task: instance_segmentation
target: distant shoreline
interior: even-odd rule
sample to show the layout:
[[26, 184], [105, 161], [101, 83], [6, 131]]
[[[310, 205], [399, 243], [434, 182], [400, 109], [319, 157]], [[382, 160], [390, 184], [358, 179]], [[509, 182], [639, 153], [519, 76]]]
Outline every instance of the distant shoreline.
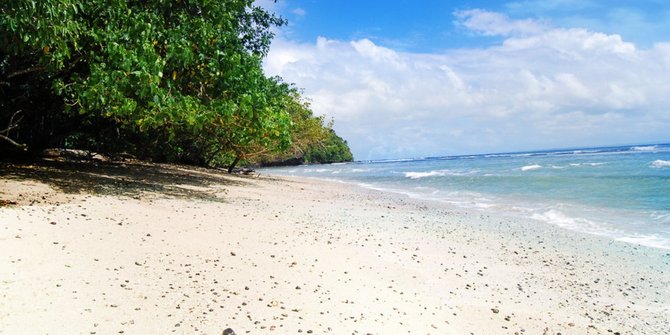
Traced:
[[96, 165], [39, 164], [28, 166], [2, 166], [0, 192], [0, 334], [31, 333], [188, 333], [219, 334], [228, 326], [240, 334], [292, 333], [339, 334], [356, 332], [378, 334], [406, 333], [569, 334], [670, 334], [667, 316], [670, 311], [670, 254], [662, 250], [638, 246], [515, 219], [452, 208], [442, 204], [341, 184], [303, 178], [234, 176], [207, 169], [155, 164]]

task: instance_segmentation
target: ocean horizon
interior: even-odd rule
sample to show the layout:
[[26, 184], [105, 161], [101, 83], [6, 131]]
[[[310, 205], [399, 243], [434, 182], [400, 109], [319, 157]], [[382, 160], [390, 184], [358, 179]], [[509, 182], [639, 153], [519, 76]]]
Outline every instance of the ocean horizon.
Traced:
[[485, 211], [524, 219], [529, 222], [553, 224], [563, 228], [657, 248], [670, 249], [670, 143], [576, 148], [450, 156], [362, 161], [324, 165], [310, 165], [262, 169], [264, 173], [322, 179], [355, 184], [366, 188], [402, 194], [414, 198], [441, 202], [465, 209]]

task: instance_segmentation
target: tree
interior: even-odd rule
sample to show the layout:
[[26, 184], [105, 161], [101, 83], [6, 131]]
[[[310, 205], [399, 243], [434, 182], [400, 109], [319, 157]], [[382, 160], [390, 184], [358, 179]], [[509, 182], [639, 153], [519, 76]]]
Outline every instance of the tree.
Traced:
[[315, 117], [307, 104], [300, 99], [298, 94], [288, 108], [292, 120], [291, 127], [291, 144], [286, 150], [282, 152], [254, 157], [250, 160], [251, 163], [266, 166], [298, 165], [306, 163], [311, 164], [346, 162], [353, 161], [353, 156], [346, 141], [337, 135], [333, 129], [333, 121], [325, 122], [323, 116]]
[[348, 162], [353, 161], [353, 156], [348, 146], [347, 142], [337, 135], [334, 130], [330, 129], [327, 139], [322, 143], [312, 146], [309, 151], [306, 152], [305, 157], [305, 161], [308, 163], [325, 163]]
[[325, 123], [325, 118], [322, 116], [316, 117], [311, 110], [309, 102], [304, 99], [298, 89], [291, 85], [282, 82], [281, 78], [275, 76], [274, 80], [275, 96], [280, 97], [282, 109], [286, 111], [290, 118], [289, 128], [290, 138], [290, 142], [283, 145], [272, 145], [271, 147], [284, 149], [271, 151], [266, 150], [247, 155], [248, 161], [253, 164], [267, 165], [284, 161], [301, 161], [308, 150], [314, 146], [323, 144], [328, 138], [333, 122]]
[[281, 25], [286, 22], [254, 5], [252, 0], [88, 0], [15, 0], [0, 3], [0, 125], [8, 124], [7, 129], [0, 129], [0, 140], [11, 146], [27, 146], [32, 152], [48, 146], [76, 146], [105, 151], [131, 151], [154, 159], [184, 161], [201, 164], [213, 163], [234, 165], [254, 148], [274, 145], [278, 151], [290, 144], [290, 117], [282, 107], [283, 98], [275, 94], [277, 82], [264, 76], [261, 65], [272, 37], [271, 27]]

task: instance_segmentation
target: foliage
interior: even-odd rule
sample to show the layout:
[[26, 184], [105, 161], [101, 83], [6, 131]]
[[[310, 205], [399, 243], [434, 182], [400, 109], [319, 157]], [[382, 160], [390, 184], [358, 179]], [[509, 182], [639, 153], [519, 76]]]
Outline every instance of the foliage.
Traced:
[[[285, 109], [291, 117], [291, 144], [288, 149], [277, 153], [263, 154], [249, 157], [249, 163], [267, 166], [288, 165], [345, 162], [352, 161], [353, 157], [347, 143], [334, 132], [332, 120], [328, 121], [322, 116], [314, 116], [310, 108], [310, 103], [303, 98], [298, 90], [288, 85], [282, 84], [281, 86], [286, 92], [287, 101], [285, 105]], [[282, 81], [277, 77], [278, 82]]]
[[348, 146], [347, 142], [340, 137], [331, 129], [330, 129], [326, 140], [320, 144], [311, 146], [309, 150], [305, 154], [304, 158], [306, 163], [325, 163], [348, 162], [353, 161], [353, 156]]
[[313, 118], [296, 91], [276, 78], [266, 78], [260, 63], [268, 50], [274, 27], [286, 22], [254, 5], [252, 0], [14, 0], [0, 3], [0, 135], [5, 144], [26, 145], [33, 152], [49, 146], [74, 146], [108, 152], [126, 151], [154, 159], [216, 165], [235, 165], [238, 161], [289, 150], [304, 150], [307, 144], [318, 140], [323, 119]]
[[[329, 135], [329, 131], [332, 127], [332, 122], [326, 123], [323, 116], [318, 117], [314, 116], [310, 108], [309, 102], [304, 100], [297, 89], [287, 84], [279, 84], [284, 92], [283, 96], [286, 98], [284, 106], [285, 111], [289, 114], [291, 121], [290, 131], [291, 137], [291, 144], [287, 149], [281, 152], [267, 152], [249, 157], [248, 162], [252, 164], [269, 165], [276, 165], [288, 160], [302, 163], [305, 153], [316, 145], [320, 145], [328, 139]], [[281, 83], [281, 78], [275, 78], [277, 82]]]

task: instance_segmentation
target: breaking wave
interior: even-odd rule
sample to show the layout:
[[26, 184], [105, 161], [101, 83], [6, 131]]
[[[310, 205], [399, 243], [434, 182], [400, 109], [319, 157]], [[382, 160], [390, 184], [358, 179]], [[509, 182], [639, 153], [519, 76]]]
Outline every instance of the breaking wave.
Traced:
[[540, 165], [535, 164], [533, 165], [529, 165], [521, 167], [521, 171], [529, 171], [541, 169], [543, 167]]
[[405, 172], [404, 174], [406, 178], [413, 179], [417, 179], [429, 177], [442, 176], [452, 175], [449, 170], [434, 170], [436, 171], [422, 172]]
[[655, 160], [649, 165], [653, 168], [661, 168], [670, 167], [670, 161], [660, 160]]

